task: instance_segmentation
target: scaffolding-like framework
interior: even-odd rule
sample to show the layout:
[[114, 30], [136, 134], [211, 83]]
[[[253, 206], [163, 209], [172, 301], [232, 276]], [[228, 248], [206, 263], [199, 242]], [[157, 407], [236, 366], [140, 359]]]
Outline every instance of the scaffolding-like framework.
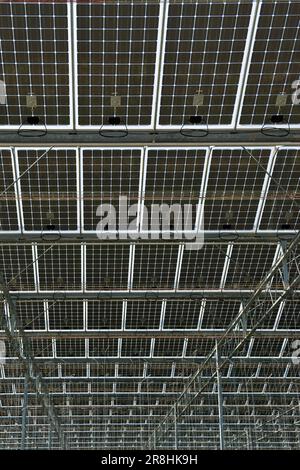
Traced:
[[[300, 1], [147, 0], [142, 2], [0, 2], [0, 284], [1, 306], [0, 339], [0, 449], [298, 449], [300, 443], [299, 358], [300, 352], [299, 186], [300, 182], [299, 109], [295, 104], [299, 42]], [[156, 204], [192, 205], [191, 227], [179, 231], [174, 219], [171, 234], [162, 226], [148, 227], [150, 209]], [[98, 205], [114, 205], [117, 223], [101, 238], [97, 237]], [[42, 118], [37, 130], [47, 132], [41, 137], [23, 135], [30, 112]], [[123, 209], [119, 205], [120, 196], [136, 209], [128, 229], [122, 226]], [[283, 112], [284, 119], [273, 136], [265, 133], [270, 116]], [[205, 240], [198, 250], [190, 250], [190, 237], [201, 233]], [[37, 97], [38, 106], [30, 111], [26, 106], [28, 95]], [[121, 125], [109, 126], [106, 118], [117, 112]], [[202, 124], [193, 127], [188, 117], [201, 113]], [[120, 98], [120, 107], [111, 107], [111, 97]], [[287, 101], [283, 108], [276, 106], [278, 96]], [[194, 105], [195, 94], [203, 98], [203, 105]]]

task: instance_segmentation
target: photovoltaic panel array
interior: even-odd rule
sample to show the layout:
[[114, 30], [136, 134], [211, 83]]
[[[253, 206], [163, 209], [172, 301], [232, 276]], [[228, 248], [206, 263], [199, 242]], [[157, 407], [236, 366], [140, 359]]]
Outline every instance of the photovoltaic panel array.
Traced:
[[[299, 148], [274, 140], [261, 146], [256, 142], [245, 148], [218, 142], [215, 146], [177, 142], [178, 130], [196, 113], [210, 126], [228, 134], [230, 125], [261, 126], [277, 109], [274, 104], [279, 93], [287, 94], [287, 105], [279, 109], [293, 126], [297, 126], [297, 106], [291, 106], [293, 83], [296, 79], [299, 1], [247, 1], [148, 0], [144, 1], [46, 2], [0, 3], [0, 128], [14, 136], [18, 127], [33, 111], [49, 126], [73, 126], [71, 134], [59, 133], [60, 143], [51, 148], [42, 140], [1, 146], [0, 153], [0, 270], [14, 303], [1, 298], [0, 345], [0, 448], [20, 448], [26, 361], [20, 361], [14, 339], [7, 337], [4, 322], [13, 328], [14, 309], [23, 332], [17, 333], [36, 364], [67, 439], [68, 448], [148, 448], [154, 430], [159, 437], [154, 448], [219, 448], [218, 384], [216, 378], [216, 353], [204, 364], [219, 339], [227, 336], [220, 346], [221, 368], [223, 419], [226, 448], [299, 448], [299, 376], [294, 354], [300, 329], [298, 316], [299, 288], [291, 290], [289, 284], [299, 273], [299, 248], [295, 249], [264, 291], [257, 296], [247, 316], [242, 312], [254, 291], [282, 254], [299, 226]], [[159, 239], [125, 239], [98, 240], [96, 229], [108, 206], [97, 209], [101, 204], [114, 204], [117, 223], [102, 232], [107, 237], [123, 229], [118, 217], [126, 210], [118, 208], [119, 197], [127, 197], [126, 209], [133, 204], [136, 212], [130, 214], [131, 228], [135, 233], [144, 229], [150, 204], [193, 204], [191, 230], [199, 226], [200, 216], [204, 212], [205, 244], [198, 250], [190, 250], [185, 239], [163, 239], [163, 223], [158, 222]], [[153, 142], [148, 145], [130, 140], [82, 144], [74, 145], [72, 133], [81, 128], [85, 139], [98, 135], [99, 128], [115, 113], [121, 117], [121, 126], [152, 131]], [[31, 382], [29, 386], [27, 448], [49, 448], [50, 428], [48, 414]], [[173, 404], [181, 396], [177, 424], [177, 445], [175, 441]], [[25, 106], [28, 94], [37, 95], [37, 109], [32, 111]], [[155, 125], [166, 132], [167, 144], [157, 144]], [[176, 215], [170, 215], [170, 231], [176, 232]], [[51, 448], [60, 447], [57, 435], [52, 432]], [[165, 436], [158, 430], [168, 414]], [[199, 375], [187, 390], [186, 386], [198, 369]], [[226, 330], [240, 314], [239, 322], [226, 334]], [[65, 136], [71, 144], [62, 143]]]

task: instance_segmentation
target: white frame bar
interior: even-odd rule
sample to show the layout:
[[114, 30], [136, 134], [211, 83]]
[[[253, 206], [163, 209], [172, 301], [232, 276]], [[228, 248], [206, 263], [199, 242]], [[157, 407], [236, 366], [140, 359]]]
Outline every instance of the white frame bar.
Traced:
[[[261, 6], [262, 2], [257, 0], [253, 1], [252, 8], [246, 41], [242, 65], [237, 93], [235, 103], [232, 119], [232, 125], [234, 129], [238, 128], [241, 116], [242, 109], [244, 101], [245, 92], [247, 84], [249, 71], [251, 65], [253, 50], [255, 42], [260, 14]], [[259, 129], [262, 127], [260, 125]]]
[[154, 129], [160, 128], [159, 121], [160, 117], [160, 113], [162, 90], [163, 79], [165, 62], [165, 51], [167, 32], [167, 28], [169, 16], [169, 0], [164, 0], [160, 5], [159, 31], [158, 29], [159, 40], [157, 49], [156, 70], [154, 84], [155, 88], [154, 89], [153, 99], [152, 116], [151, 123]]
[[267, 168], [267, 173], [265, 174], [265, 178], [263, 184], [259, 202], [257, 209], [254, 223], [253, 228], [254, 231], [257, 232], [261, 223], [261, 220], [263, 215], [265, 204], [267, 197], [270, 185], [278, 151], [280, 150], [280, 147], [276, 146], [270, 149], [271, 151]]

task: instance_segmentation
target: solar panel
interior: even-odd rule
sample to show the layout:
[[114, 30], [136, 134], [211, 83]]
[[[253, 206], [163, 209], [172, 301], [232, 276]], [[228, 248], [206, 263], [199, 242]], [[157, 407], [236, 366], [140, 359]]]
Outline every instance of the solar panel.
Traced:
[[[231, 125], [239, 82], [252, 6], [252, 2], [247, 1], [242, 3], [207, 2], [170, 2], [168, 10], [168, 16], [166, 36], [164, 47], [164, 62], [162, 84], [160, 96], [160, 111], [159, 126], [173, 126], [180, 127], [184, 124], [189, 124], [190, 115], [201, 114], [203, 121], [213, 127]], [[200, 90], [204, 96], [204, 104], [197, 109], [193, 104], [194, 95]]]
[[[87, 245], [86, 250], [86, 286], [87, 290], [121, 289], [126, 290], [128, 285], [128, 275], [129, 253], [130, 247], [127, 245]], [[123, 270], [120, 270], [120, 266], [122, 266]]]
[[137, 329], [139, 330], [158, 329], [160, 325], [162, 310], [162, 301], [146, 301], [126, 301], [126, 322], [125, 324], [126, 330], [133, 330]]
[[50, 3], [6, 2], [0, 4], [0, 26], [1, 30], [0, 53], [0, 74], [6, 86], [6, 105], [1, 104], [0, 127], [4, 128], [8, 125], [17, 128], [26, 121], [27, 116], [31, 115], [31, 109], [26, 107], [26, 96], [31, 95], [36, 96], [37, 100], [36, 112], [49, 129], [59, 126], [63, 128], [69, 127], [71, 123], [70, 90], [69, 75], [71, 71], [69, 56], [69, 41], [70, 37], [68, 16], [70, 5], [66, 3]]
[[184, 290], [189, 289], [217, 288], [220, 286], [223, 269], [226, 257], [226, 252], [223, 246], [213, 245], [205, 245], [202, 249], [195, 251], [185, 249], [183, 253], [179, 283], [179, 288]]
[[287, 300], [283, 307], [283, 309], [281, 313], [281, 317], [278, 326], [278, 328], [286, 329], [290, 330], [295, 329], [299, 329], [299, 318], [298, 314], [299, 300], [294, 299], [293, 301]]
[[255, 221], [255, 218], [261, 196], [262, 190], [270, 153], [270, 149], [250, 149], [251, 157], [247, 151], [241, 148], [223, 149], [217, 148], [213, 150], [205, 198], [204, 215], [204, 225], [207, 230], [222, 230], [224, 225], [228, 224], [233, 229], [252, 229]]
[[100, 301], [87, 301], [87, 328], [90, 330], [106, 330], [121, 329], [122, 323], [123, 301], [98, 300]]
[[[272, 114], [283, 113], [287, 122], [297, 127], [299, 119], [298, 107], [293, 105], [292, 94], [296, 91], [292, 87], [293, 83], [299, 79], [296, 55], [299, 48], [299, 24], [298, 20], [300, 9], [300, 2], [280, 1], [278, 2], [262, 2], [260, 9], [260, 15], [251, 58], [251, 63], [247, 79], [247, 83], [240, 120], [240, 125], [246, 125], [261, 126], [270, 120]], [[277, 95], [283, 94], [287, 96], [286, 104], [280, 108], [276, 105]]]
[[133, 289], [139, 289], [144, 290], [149, 288], [152, 289], [173, 289], [174, 287], [178, 253], [178, 246], [164, 245], [145, 245], [137, 245], [135, 251], [133, 279]]
[[281, 228], [283, 224], [288, 224], [295, 229], [299, 229], [299, 211], [298, 204], [296, 200], [299, 189], [300, 173], [299, 158], [298, 149], [287, 149], [283, 148], [278, 151], [274, 165], [272, 174], [273, 178], [270, 182], [269, 189], [265, 204], [260, 227], [262, 229], [276, 229]]
[[34, 275], [33, 258], [32, 246], [12, 245], [2, 245], [0, 248], [0, 253], [1, 265], [5, 267], [4, 276], [4, 280], [9, 286], [10, 290], [15, 291], [27, 290], [32, 291], [36, 290]]
[[[201, 148], [189, 149], [185, 148], [175, 149], [154, 149], [150, 148], [147, 153], [144, 168], [145, 175], [144, 180], [142, 215], [142, 230], [149, 231], [156, 231], [160, 229], [159, 220], [156, 224], [152, 222], [153, 212], [153, 205], [167, 204], [170, 206], [174, 205], [174, 213], [170, 230], [195, 230], [195, 225], [198, 221], [199, 217], [199, 207], [200, 199], [203, 195], [206, 158], [207, 151]], [[181, 214], [176, 213], [175, 206], [180, 204]], [[186, 219], [189, 222], [186, 228], [183, 224]], [[190, 203], [191, 207], [182, 207]]]
[[184, 339], [171, 338], [169, 339], [160, 338], [155, 340], [154, 356], [165, 357], [178, 357], [182, 356], [183, 352]]
[[227, 278], [227, 286], [234, 287], [238, 285], [245, 288], [250, 288], [257, 284], [270, 269], [274, 259], [276, 247], [268, 245], [254, 245], [248, 244], [246, 245], [237, 245], [233, 247]]
[[17, 154], [18, 170], [18, 176], [23, 175], [19, 181], [19, 189], [21, 198], [22, 222], [25, 231], [34, 231], [49, 232], [49, 226], [53, 228], [55, 233], [70, 230], [78, 230], [79, 223], [78, 216], [78, 189], [77, 166], [77, 153], [75, 149], [20, 149]]
[[182, 301], [168, 300], [166, 303], [163, 328], [166, 329], [195, 329], [198, 327], [200, 315], [201, 303], [200, 301]]
[[84, 320], [83, 303], [78, 301], [56, 301], [56, 302], [48, 304], [47, 313], [49, 324], [49, 330], [83, 330], [84, 324]]
[[58, 245], [56, 246], [47, 244], [49, 245], [39, 245], [37, 249], [39, 280], [39, 287], [42, 291], [67, 290], [82, 290], [81, 267], [81, 247], [73, 245]]
[[160, 2], [146, 1], [138, 4], [121, 2], [97, 3], [78, 3], [76, 13], [77, 75], [78, 89], [78, 123], [79, 127], [90, 126], [99, 128], [104, 125], [108, 125], [108, 118], [114, 114], [114, 110], [111, 106], [111, 96], [115, 95], [121, 97], [121, 105], [117, 110], [118, 116], [122, 117], [122, 124], [131, 127], [151, 125], [152, 101], [154, 90], [156, 71]]
[[65, 357], [85, 357], [86, 354], [85, 349], [85, 340], [80, 338], [56, 338], [55, 341], [56, 356], [64, 358]]
[[203, 318], [201, 327], [204, 329], [222, 329], [225, 327], [230, 325], [232, 321], [237, 315], [240, 309], [240, 301], [228, 300], [223, 299], [221, 300], [207, 300], [205, 306]]
[[16, 309], [18, 317], [22, 327], [25, 330], [46, 330], [45, 306], [43, 302], [39, 301], [17, 301], [16, 304]]
[[102, 220], [100, 215], [104, 216], [109, 207], [104, 206], [102, 214], [97, 215], [97, 208], [102, 204], [106, 205], [110, 204], [114, 206], [116, 213], [115, 227], [108, 227], [108, 231], [120, 230], [119, 222], [120, 218], [119, 209], [119, 196], [127, 197], [127, 205], [137, 204], [140, 191], [141, 151], [141, 149], [132, 149], [120, 148], [102, 149], [83, 149], [81, 155], [81, 160], [83, 180], [82, 196], [83, 228], [85, 230], [95, 231], [98, 223]]

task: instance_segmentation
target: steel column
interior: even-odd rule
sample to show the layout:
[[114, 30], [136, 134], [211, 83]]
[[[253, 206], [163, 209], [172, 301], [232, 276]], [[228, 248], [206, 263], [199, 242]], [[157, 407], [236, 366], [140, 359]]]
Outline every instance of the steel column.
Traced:
[[224, 450], [224, 426], [223, 407], [223, 395], [222, 390], [221, 373], [219, 367], [219, 356], [218, 343], [216, 340], [216, 373], [217, 379], [218, 401], [219, 423], [220, 450]]
[[28, 377], [25, 377], [24, 384], [24, 389], [22, 415], [22, 425], [21, 446], [21, 450], [24, 450], [26, 446], [27, 426], [27, 422], [28, 402]]

